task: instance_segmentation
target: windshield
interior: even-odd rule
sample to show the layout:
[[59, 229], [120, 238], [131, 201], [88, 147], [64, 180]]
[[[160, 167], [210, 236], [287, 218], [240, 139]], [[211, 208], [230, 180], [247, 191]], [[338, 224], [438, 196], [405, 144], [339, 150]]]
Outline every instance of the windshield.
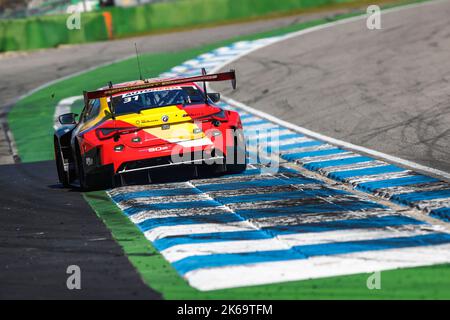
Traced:
[[[186, 105], [190, 104], [201, 103], [205, 100], [203, 92], [194, 86], [184, 86], [182, 87], [172, 87], [148, 89], [120, 94], [120, 95], [113, 97], [113, 106], [115, 114], [138, 113], [142, 110], [156, 108], [165, 106], [182, 104]], [[108, 103], [110, 103], [110, 99], [108, 97]]]

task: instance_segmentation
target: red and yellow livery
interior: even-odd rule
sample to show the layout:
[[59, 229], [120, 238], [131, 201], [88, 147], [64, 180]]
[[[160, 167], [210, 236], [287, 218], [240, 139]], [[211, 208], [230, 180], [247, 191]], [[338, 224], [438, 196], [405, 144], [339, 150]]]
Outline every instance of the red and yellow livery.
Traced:
[[201, 87], [196, 83], [201, 82], [231, 80], [235, 87], [235, 72], [231, 71], [222, 73], [187, 78], [157, 79], [130, 82], [117, 85], [110, 85], [97, 91], [84, 93], [85, 106], [78, 120], [73, 112], [58, 117], [62, 126], [56, 130], [54, 138], [56, 163], [60, 182], [66, 186], [78, 179], [83, 189], [113, 186], [135, 180], [142, 181], [142, 176], [151, 181], [152, 173], [161, 168], [168, 168], [181, 165], [188, 165], [218, 173], [239, 173], [246, 169], [245, 145], [240, 117], [237, 112], [222, 109], [215, 104], [221, 98], [218, 93], [206, 93], [206, 86]]

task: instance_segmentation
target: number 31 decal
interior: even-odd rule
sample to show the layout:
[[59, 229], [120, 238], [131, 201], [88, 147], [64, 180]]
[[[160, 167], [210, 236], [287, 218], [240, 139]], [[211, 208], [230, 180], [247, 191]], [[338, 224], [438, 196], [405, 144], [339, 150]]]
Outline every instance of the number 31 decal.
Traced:
[[137, 101], [138, 101], [139, 96], [137, 94], [136, 96], [126, 97], [125, 97], [123, 101], [125, 104], [131, 102], [132, 100]]

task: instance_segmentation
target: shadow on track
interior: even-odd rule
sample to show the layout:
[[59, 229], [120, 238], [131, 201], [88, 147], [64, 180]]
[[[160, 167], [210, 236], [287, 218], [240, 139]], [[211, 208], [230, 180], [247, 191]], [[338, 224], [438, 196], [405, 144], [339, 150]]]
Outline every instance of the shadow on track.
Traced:
[[[109, 231], [84, 200], [78, 188], [64, 189], [58, 184], [54, 161], [41, 162], [0, 166], [0, 265], [1, 269], [0, 278], [1, 285], [0, 299], [79, 299], [83, 298], [110, 299], [161, 299], [160, 295], [147, 287], [130, 263], [120, 247], [112, 238]], [[66, 286], [67, 277], [66, 270], [69, 265], [78, 265], [81, 269], [81, 290], [68, 290]]]

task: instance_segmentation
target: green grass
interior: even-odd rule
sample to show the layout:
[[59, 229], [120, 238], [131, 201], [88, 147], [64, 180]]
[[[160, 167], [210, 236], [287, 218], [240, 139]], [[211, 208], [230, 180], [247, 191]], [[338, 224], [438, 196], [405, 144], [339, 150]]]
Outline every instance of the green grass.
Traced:
[[84, 193], [84, 197], [99, 217], [112, 232], [113, 237], [122, 246], [125, 253], [132, 264], [139, 272], [144, 282], [152, 288], [160, 292], [167, 299], [450, 299], [450, 264], [427, 267], [414, 268], [385, 271], [381, 273], [381, 290], [369, 290], [366, 286], [367, 278], [372, 274], [360, 274], [311, 280], [297, 281], [266, 285], [202, 292], [192, 288], [158, 252], [140, 231], [110, 199], [104, 191]]

